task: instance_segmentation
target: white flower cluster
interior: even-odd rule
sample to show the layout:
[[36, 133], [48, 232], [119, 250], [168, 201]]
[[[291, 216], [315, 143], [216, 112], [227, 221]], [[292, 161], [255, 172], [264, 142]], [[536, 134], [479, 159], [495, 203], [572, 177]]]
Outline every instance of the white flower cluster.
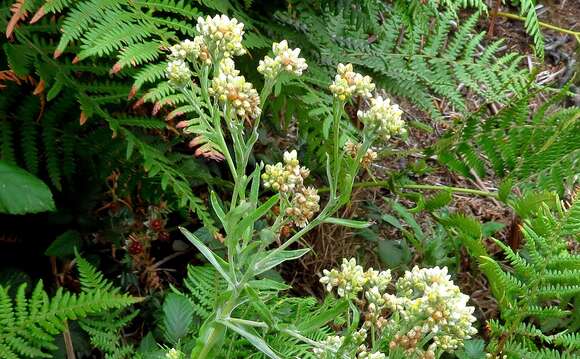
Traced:
[[337, 74], [333, 82], [330, 86], [330, 89], [334, 96], [342, 101], [346, 101], [354, 95], [370, 98], [372, 96], [371, 92], [376, 88], [370, 76], [364, 76], [359, 73], [354, 72], [352, 63], [345, 65], [340, 63], [337, 68]]
[[181, 87], [185, 86], [191, 77], [191, 71], [189, 67], [185, 61], [180, 59], [169, 61], [166, 71], [166, 75], [170, 83], [171, 84], [176, 87]]
[[[375, 328], [379, 334], [386, 326], [396, 333], [389, 344], [391, 349], [402, 348], [406, 353], [415, 355], [425, 359], [432, 359], [438, 350], [451, 352], [463, 345], [464, 340], [477, 332], [473, 326], [476, 319], [472, 314], [475, 308], [467, 305], [469, 297], [461, 293], [458, 287], [451, 281], [446, 268], [439, 267], [422, 269], [415, 267], [398, 279], [395, 286], [396, 294], [386, 293], [392, 277], [390, 271], [363, 270], [354, 258], [349, 260], [344, 259], [340, 269], [324, 270], [320, 281], [330, 293], [335, 287], [339, 296], [355, 300], [359, 306], [364, 303], [364, 328]], [[433, 338], [427, 350], [418, 347], [420, 342], [428, 336]], [[397, 312], [396, 316], [390, 315]]]
[[297, 157], [297, 153], [295, 149], [293, 151], [284, 153], [284, 163], [277, 163], [274, 165], [266, 165], [265, 171], [262, 175], [264, 187], [277, 191], [291, 195], [290, 207], [286, 209], [286, 214], [291, 217], [296, 225], [303, 228], [320, 208], [319, 204], [320, 198], [315, 187], [304, 187], [304, 179], [308, 177], [310, 172], [307, 168], [301, 167]]
[[[368, 168], [378, 157], [378, 153], [373, 150], [369, 148], [363, 156], [360, 162], [363, 168]], [[355, 143], [349, 140], [345, 144], [344, 151], [351, 157], [355, 159], [361, 147], [361, 143]]]
[[235, 62], [230, 58], [224, 58], [220, 63], [219, 67], [220, 71], [220, 74], [222, 74], [230, 76], [238, 76], [240, 72], [240, 71], [235, 68]]
[[319, 201], [320, 201], [320, 197], [316, 188], [311, 186], [309, 187], [304, 187], [299, 191], [295, 192], [292, 198], [291, 207], [286, 209], [286, 214], [293, 218], [295, 224], [300, 227], [305, 227], [310, 219], [320, 210]]
[[257, 70], [267, 78], [272, 79], [278, 76], [280, 72], [285, 71], [293, 74], [299, 76], [306, 70], [308, 66], [304, 58], [300, 58], [299, 55], [301, 50], [298, 48], [294, 49], [290, 49], [286, 40], [284, 40], [279, 43], [273, 43], [272, 47], [274, 58], [267, 56], [262, 60], [260, 60]]
[[376, 351], [378, 352], [374, 352], [370, 353], [366, 351], [364, 351], [358, 354], [357, 359], [385, 359], [386, 357], [387, 356], [383, 353]]
[[402, 119], [402, 112], [397, 104], [391, 104], [388, 98], [383, 99], [380, 95], [371, 100], [371, 107], [366, 111], [357, 111], [358, 118], [364, 123], [366, 128], [376, 133], [386, 141], [393, 136], [399, 134], [404, 134], [406, 131], [404, 122]]
[[474, 307], [466, 305], [470, 297], [461, 293], [458, 287], [451, 281], [446, 268], [427, 268], [421, 269], [415, 267], [398, 280], [396, 286], [398, 296], [405, 298], [401, 314], [404, 319], [410, 322], [422, 322], [422, 328], [424, 332], [434, 333], [433, 346], [446, 351], [453, 351], [463, 344], [464, 339], [469, 339], [476, 331], [473, 325], [476, 319], [473, 315]]
[[[367, 329], [362, 328], [352, 334], [352, 341], [349, 341], [350, 349], [357, 354], [356, 355], [355, 359], [386, 359], [385, 354], [378, 351], [369, 351], [365, 343], [367, 339]], [[345, 344], [345, 337], [341, 336], [330, 336], [320, 343], [324, 349], [318, 348], [313, 349], [314, 354], [319, 358], [328, 359], [338, 357], [334, 354]], [[347, 350], [348, 353], [351, 350]]]
[[[191, 72], [186, 61], [197, 61], [205, 65], [211, 65], [215, 57], [220, 59], [220, 67], [224, 66], [228, 71], [221, 70], [222, 74], [229, 75], [233, 78], [222, 78], [220, 82], [229, 81], [236, 82], [231, 86], [240, 88], [246, 79], [238, 78], [238, 73], [230, 57], [244, 54], [245, 50], [241, 44], [244, 31], [244, 24], [239, 22], [235, 18], [231, 19], [224, 15], [218, 15], [214, 17], [198, 18], [196, 28], [199, 34], [192, 40], [186, 39], [170, 47], [169, 61], [166, 72], [167, 77], [172, 85], [178, 87], [183, 87], [191, 76]], [[254, 116], [259, 115], [259, 107], [253, 105], [253, 94], [245, 85], [244, 89], [248, 98], [244, 101], [243, 90], [238, 103], [234, 104], [236, 112], [244, 116]]]
[[323, 348], [314, 348], [313, 351], [316, 356], [320, 359], [333, 359], [336, 357], [335, 353], [340, 349], [344, 342], [344, 337], [340, 336], [328, 336], [325, 340], [320, 343]]
[[307, 168], [301, 167], [297, 158], [297, 151], [295, 150], [289, 152], [286, 151], [283, 156], [283, 164], [279, 162], [274, 165], [266, 165], [265, 169], [265, 173], [262, 174], [263, 186], [284, 193], [289, 192], [293, 192], [300, 187], [303, 186], [303, 180], [309, 176], [310, 172]]
[[217, 15], [213, 17], [207, 16], [206, 18], [200, 17], [197, 20], [197, 24], [196, 28], [199, 34], [198, 41], [200, 48], [204, 46], [212, 51], [218, 52], [225, 57], [229, 57], [242, 55], [246, 52], [242, 45], [242, 40], [244, 33], [244, 24], [233, 18], [231, 19], [225, 15]]
[[186, 39], [181, 42], [170, 47], [170, 52], [169, 56], [170, 60], [185, 60], [192, 57], [197, 57], [197, 52], [196, 45], [190, 39]]
[[326, 286], [326, 290], [331, 292], [335, 286], [340, 297], [347, 297], [351, 298], [355, 297], [367, 287], [367, 293], [370, 291], [384, 291], [391, 280], [391, 274], [389, 270], [379, 272], [371, 268], [365, 272], [361, 266], [357, 264], [355, 258], [349, 260], [343, 259], [340, 271], [333, 269], [329, 271], [323, 270], [324, 275], [319, 281]]
[[[259, 95], [250, 82], [247, 82], [244, 76], [236, 75], [232, 75], [238, 71], [226, 65], [226, 67], [221, 69], [222, 73], [213, 79], [211, 87], [209, 90], [210, 94], [216, 96], [220, 102], [229, 104], [237, 117], [243, 119], [253, 119], [257, 118], [261, 115], [260, 100]], [[232, 73], [227, 75], [227, 72]]]
[[168, 359], [182, 359], [185, 357], [183, 353], [174, 348], [172, 348], [165, 354], [165, 358]]

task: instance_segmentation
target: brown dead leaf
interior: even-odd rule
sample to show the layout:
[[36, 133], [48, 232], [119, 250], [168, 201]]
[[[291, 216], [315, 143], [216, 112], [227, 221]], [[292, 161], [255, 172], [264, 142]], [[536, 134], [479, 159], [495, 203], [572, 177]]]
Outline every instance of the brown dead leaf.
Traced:
[[26, 10], [24, 6], [26, 0], [17, 0], [11, 7], [11, 11], [13, 15], [8, 23], [6, 30], [6, 37], [11, 38], [14, 30], [20, 21], [24, 20], [28, 16], [28, 12]]
[[80, 117], [79, 122], [81, 126], [85, 124], [88, 119], [88, 118], [83, 110], [80, 114]]
[[35, 23], [43, 17], [44, 17], [45, 13], [45, 9], [44, 6], [45, 5], [41, 6], [30, 21], [30, 24], [34, 24]]
[[40, 80], [35, 88], [33, 92], [33, 95], [37, 96], [43, 93], [45, 89], [45, 82], [44, 80]]

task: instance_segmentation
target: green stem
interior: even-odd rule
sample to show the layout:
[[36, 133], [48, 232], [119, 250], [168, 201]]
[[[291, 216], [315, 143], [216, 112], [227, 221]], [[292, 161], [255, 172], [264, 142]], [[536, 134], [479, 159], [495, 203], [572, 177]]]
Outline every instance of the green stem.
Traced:
[[[191, 354], [191, 359], [203, 359], [210, 358], [209, 356], [214, 347], [219, 341], [220, 337], [222, 337], [227, 328], [222, 324], [218, 323], [214, 320], [208, 329], [208, 333], [206, 334], [203, 342], [197, 344]], [[232, 311], [236, 306], [238, 298], [237, 292], [235, 289], [230, 299], [220, 308], [216, 309], [216, 318], [229, 317]]]
[[[481, 196], [494, 198], [498, 198], [497, 193], [487, 191], [465, 188], [455, 187], [440, 185], [428, 185], [408, 184], [406, 185], [401, 185], [401, 188], [406, 189], [413, 189], [432, 190], [447, 191], [457, 193], [463, 193], [477, 195]], [[378, 181], [374, 182], [362, 182], [354, 184], [352, 188], [369, 188], [386, 187], [391, 183], [388, 181]], [[326, 187], [318, 189], [319, 192], [328, 192], [330, 189]]]
[[[538, 22], [540, 26], [545, 28], [554, 30], [563, 33], [569, 34], [575, 36], [578, 41], [580, 41], [580, 31], [575, 31], [563, 28], [550, 24], [542, 22]], [[497, 15], [500, 16], [511, 19], [522, 21], [526, 21], [526, 18], [522, 16], [515, 14], [504, 12], [497, 12]]]
[[340, 157], [340, 126], [341, 110], [344, 105], [342, 101], [335, 100], [333, 107], [333, 120], [334, 150], [333, 155], [334, 175], [333, 182], [334, 180], [334, 190], [338, 192], [338, 186], [341, 164]]

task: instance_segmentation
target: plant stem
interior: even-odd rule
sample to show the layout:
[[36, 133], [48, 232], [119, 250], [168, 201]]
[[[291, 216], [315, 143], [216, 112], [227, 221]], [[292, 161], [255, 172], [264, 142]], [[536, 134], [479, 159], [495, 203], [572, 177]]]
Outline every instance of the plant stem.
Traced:
[[[457, 193], [464, 193], [494, 198], [498, 198], [497, 193], [493, 192], [486, 191], [466, 188], [446, 186], [442, 185], [430, 185], [410, 184], [405, 185], [401, 185], [401, 188], [408, 189], [415, 189], [432, 190], [447, 191]], [[388, 181], [376, 181], [374, 182], [362, 182], [354, 184], [352, 188], [367, 188], [386, 187], [391, 183]], [[325, 187], [318, 190], [320, 192], [328, 192], [329, 188]]]
[[[194, 349], [191, 354], [191, 359], [202, 359], [209, 358], [208, 356], [223, 334], [226, 329], [224, 325], [217, 322], [214, 319], [211, 327], [207, 329], [209, 332], [204, 339], [205, 339], [202, 345], [203, 347], [198, 350], [196, 350], [200, 343]], [[220, 308], [216, 309], [216, 318], [225, 317], [229, 317], [233, 309], [236, 306], [238, 297], [236, 290], [234, 292], [228, 301]]]
[[[563, 28], [550, 24], [542, 22], [538, 22], [540, 26], [545, 28], [554, 30], [563, 33], [569, 34], [575, 36], [578, 41], [580, 41], [580, 31], [575, 31]], [[497, 15], [500, 16], [511, 19], [522, 21], [526, 21], [526, 18], [515, 14], [504, 12], [497, 12]]]

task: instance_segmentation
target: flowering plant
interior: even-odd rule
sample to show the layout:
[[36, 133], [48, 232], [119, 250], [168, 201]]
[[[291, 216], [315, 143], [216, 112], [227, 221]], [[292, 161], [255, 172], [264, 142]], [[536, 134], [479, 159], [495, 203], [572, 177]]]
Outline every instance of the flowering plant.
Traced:
[[[431, 359], [437, 358], [444, 352], [452, 352], [462, 346], [464, 340], [470, 338], [476, 331], [472, 324], [476, 319], [472, 314], [475, 307], [467, 306], [468, 296], [461, 293], [458, 287], [451, 281], [446, 268], [413, 268], [397, 280], [394, 286], [394, 294], [387, 291], [392, 287], [390, 271], [376, 271], [371, 268], [366, 271], [352, 259], [348, 260], [344, 259], [340, 269], [324, 270], [324, 275], [320, 280], [328, 292], [336, 291], [337, 295], [350, 301], [349, 312], [349, 325], [344, 334], [326, 338], [314, 352], [321, 358], [334, 358], [341, 353], [350, 354], [345, 357], [384, 359], [386, 355], [382, 352], [389, 352], [389, 358], [404, 358]], [[357, 318], [361, 311], [365, 319], [359, 329]]]
[[[234, 57], [246, 53], [242, 44], [244, 25], [223, 15], [198, 19], [197, 35], [192, 41], [186, 40], [171, 47], [167, 69], [167, 77], [171, 85], [184, 92], [196, 117], [180, 123], [178, 127], [196, 135], [192, 142], [214, 158], [225, 160], [233, 178], [234, 188], [229, 203], [221, 201], [214, 192], [210, 195], [211, 204], [226, 234], [221, 237], [227, 250], [225, 258], [215, 253], [193, 234], [184, 229], [181, 230], [216, 269], [228, 284], [227, 291], [219, 298], [214, 312], [201, 328], [196, 345], [191, 354], [192, 358], [215, 357], [229, 329], [245, 338], [265, 354], [273, 358], [279, 357], [257, 333], [261, 330], [279, 330], [300, 339], [306, 339], [299, 332], [275, 319], [261, 298], [264, 291], [280, 291], [287, 286], [261, 277], [266, 272], [284, 262], [303, 256], [309, 249], [288, 249], [304, 235], [323, 222], [328, 222], [361, 228], [368, 224], [364, 222], [350, 221], [330, 217], [342, 206], [349, 202], [354, 182], [360, 167], [366, 165], [377, 156], [369, 149], [374, 142], [404, 132], [400, 109], [381, 97], [372, 98], [372, 92], [375, 88], [371, 78], [354, 72], [352, 65], [339, 65], [337, 77], [329, 89], [334, 95], [332, 153], [327, 154], [327, 179], [330, 190], [325, 205], [321, 205], [321, 199], [316, 188], [306, 184], [311, 171], [300, 165], [296, 149], [284, 153], [283, 162], [270, 165], [261, 164], [249, 169], [249, 160], [258, 137], [258, 129], [265, 102], [283, 71], [291, 76], [301, 76], [308, 67], [304, 58], [300, 58], [300, 49], [291, 49], [285, 40], [272, 45], [273, 56], [267, 56], [259, 62], [258, 71], [264, 75], [264, 84], [260, 93], [235, 67]], [[371, 101], [370, 109], [359, 114], [366, 124], [359, 143], [350, 142], [344, 147], [340, 140], [340, 120], [344, 113], [344, 105], [355, 96]], [[248, 302], [260, 313], [261, 321], [252, 321], [236, 317], [236, 309]], [[275, 221], [258, 231], [255, 227], [255, 223], [269, 213], [275, 213]], [[281, 230], [293, 225], [297, 231], [286, 240], [282, 239]], [[264, 203], [260, 202], [260, 187], [273, 194]]]

